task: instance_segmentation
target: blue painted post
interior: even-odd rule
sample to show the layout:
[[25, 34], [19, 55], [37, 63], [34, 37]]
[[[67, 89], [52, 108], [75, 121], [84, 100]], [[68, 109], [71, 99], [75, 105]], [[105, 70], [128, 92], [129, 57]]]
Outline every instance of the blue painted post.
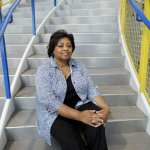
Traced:
[[[2, 37], [0, 41], [0, 51], [2, 63], [3, 75], [4, 82], [5, 86], [4, 85], [5, 89], [5, 94], [7, 99], [11, 99], [10, 85], [9, 76], [8, 68], [7, 57], [6, 51], [5, 40], [4, 35], [2, 35]], [[1, 7], [0, 10], [0, 27], [2, 24], [2, 18]], [[0, 35], [1, 37], [1, 32]]]
[[54, 5], [56, 8], [57, 4], [57, 0], [54, 0]]
[[33, 35], [36, 35], [36, 24], [35, 11], [35, 0], [31, 0], [31, 4], [32, 12], [32, 31]]

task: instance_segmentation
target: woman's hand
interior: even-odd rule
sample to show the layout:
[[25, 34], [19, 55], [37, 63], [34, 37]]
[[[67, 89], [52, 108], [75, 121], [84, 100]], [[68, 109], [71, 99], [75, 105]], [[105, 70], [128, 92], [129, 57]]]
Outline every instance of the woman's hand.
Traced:
[[84, 123], [94, 127], [98, 127], [104, 123], [102, 118], [100, 116], [102, 115], [100, 113], [96, 113], [96, 111], [94, 110], [83, 110], [85, 111], [81, 111], [79, 115], [79, 121], [83, 122]]
[[104, 109], [103, 109], [99, 111], [96, 111], [96, 115], [97, 113], [99, 117], [106, 123], [107, 121], [108, 115], [109, 113], [110, 112]]

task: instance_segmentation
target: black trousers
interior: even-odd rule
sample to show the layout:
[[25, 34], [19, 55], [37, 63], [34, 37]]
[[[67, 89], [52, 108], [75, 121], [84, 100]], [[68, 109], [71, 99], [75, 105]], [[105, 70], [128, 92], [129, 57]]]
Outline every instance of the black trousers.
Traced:
[[[55, 120], [51, 128], [51, 133], [54, 138], [60, 145], [62, 150], [108, 150], [106, 141], [105, 132], [105, 127], [102, 125], [96, 128], [88, 125], [84, 123], [74, 120], [63, 117], [59, 115], [58, 116]], [[89, 109], [100, 110], [100, 108], [98, 106], [91, 102], [89, 102], [79, 107], [78, 110], [87, 110]]]

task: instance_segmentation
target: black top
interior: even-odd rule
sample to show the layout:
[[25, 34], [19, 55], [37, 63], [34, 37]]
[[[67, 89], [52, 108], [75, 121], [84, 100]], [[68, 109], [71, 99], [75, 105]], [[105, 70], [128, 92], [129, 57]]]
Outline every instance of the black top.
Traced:
[[71, 80], [71, 75], [68, 75], [70, 76], [66, 79], [67, 85], [67, 90], [65, 98], [64, 103], [65, 104], [73, 108], [74, 108], [77, 103], [77, 102], [81, 100], [79, 96], [77, 94]]

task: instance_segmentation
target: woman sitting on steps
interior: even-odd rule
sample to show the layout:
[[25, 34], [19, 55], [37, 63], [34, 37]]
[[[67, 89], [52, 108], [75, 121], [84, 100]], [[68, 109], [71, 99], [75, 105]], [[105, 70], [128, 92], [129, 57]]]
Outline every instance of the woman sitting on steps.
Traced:
[[48, 49], [48, 53], [49, 59], [42, 65], [38, 69], [36, 75], [36, 84], [37, 102], [36, 100], [37, 108], [36, 107], [37, 115], [37, 119], [38, 131], [41, 137], [43, 137], [50, 146], [51, 144], [51, 136], [60, 144], [62, 150], [108, 150], [107, 145], [105, 134], [105, 130], [104, 123], [106, 123], [109, 111], [109, 108], [103, 97], [101, 95], [98, 90], [94, 85], [89, 75], [85, 66], [81, 63], [75, 59], [71, 58], [73, 52], [75, 48], [74, 38], [72, 34], [68, 34], [65, 30], [59, 30], [51, 35]]

